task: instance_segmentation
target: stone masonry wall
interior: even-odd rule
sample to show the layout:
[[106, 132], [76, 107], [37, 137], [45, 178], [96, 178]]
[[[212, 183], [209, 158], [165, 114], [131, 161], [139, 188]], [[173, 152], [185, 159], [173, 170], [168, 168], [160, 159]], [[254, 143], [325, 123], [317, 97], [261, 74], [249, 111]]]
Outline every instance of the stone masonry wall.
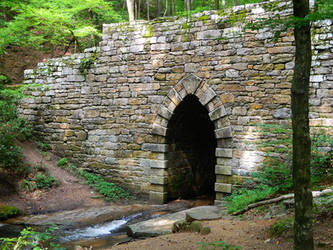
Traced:
[[[216, 200], [221, 200], [224, 192], [231, 192], [232, 185], [236, 178], [257, 170], [264, 159], [265, 152], [259, 151], [258, 142], [275, 139], [275, 134], [259, 134], [255, 124], [290, 124], [290, 90], [293, 72], [295, 50], [292, 31], [282, 33], [276, 42], [272, 40], [274, 33], [268, 27], [257, 31], [241, 30], [245, 22], [272, 15], [263, 4], [251, 4], [223, 12], [205, 12], [186, 18], [165, 18], [150, 22], [140, 21], [133, 23], [104, 25], [103, 39], [98, 48], [87, 49], [84, 53], [49, 60], [38, 64], [36, 70], [25, 70], [25, 83], [39, 83], [42, 87], [29, 89], [32, 97], [22, 100], [20, 113], [34, 124], [35, 133], [51, 145], [56, 152], [133, 191], [149, 194], [152, 200], [163, 202], [167, 199], [166, 189], [168, 178], [166, 169], [167, 153], [165, 138], [167, 125], [175, 108], [187, 94], [194, 94], [207, 109], [214, 124], [217, 141], [215, 174], [217, 179], [215, 184]], [[310, 118], [313, 131], [325, 130], [332, 134], [333, 118], [333, 28], [331, 19], [313, 24], [313, 57], [311, 81]], [[281, 16], [291, 15], [290, 3], [285, 2], [286, 9]]]

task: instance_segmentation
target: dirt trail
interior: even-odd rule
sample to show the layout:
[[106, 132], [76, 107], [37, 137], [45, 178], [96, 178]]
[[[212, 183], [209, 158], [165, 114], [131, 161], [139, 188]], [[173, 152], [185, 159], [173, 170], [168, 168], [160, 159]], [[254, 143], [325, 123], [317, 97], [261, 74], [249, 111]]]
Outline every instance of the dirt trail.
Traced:
[[59, 180], [59, 185], [50, 189], [42, 191], [38, 190], [31, 193], [18, 190], [18, 193], [6, 194], [0, 195], [0, 203], [14, 205], [26, 213], [45, 213], [49, 212], [73, 209], [83, 207], [90, 207], [106, 205], [107, 203], [102, 199], [98, 198], [98, 195], [88, 186], [83, 184], [84, 181], [70, 174], [66, 171], [56, 166], [57, 158], [54, 154], [48, 152], [48, 158], [51, 160], [46, 160], [37, 149], [35, 145], [31, 142], [26, 142], [22, 143], [18, 142], [18, 146], [23, 147], [24, 161], [29, 163], [32, 166], [41, 165], [45, 167], [53, 177]]

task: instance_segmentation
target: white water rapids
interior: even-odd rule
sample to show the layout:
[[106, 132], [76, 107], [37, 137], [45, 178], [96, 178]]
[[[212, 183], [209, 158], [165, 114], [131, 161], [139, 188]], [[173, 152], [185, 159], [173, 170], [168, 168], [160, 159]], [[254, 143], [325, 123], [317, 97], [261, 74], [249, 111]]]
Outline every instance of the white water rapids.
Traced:
[[112, 231], [118, 229], [132, 220], [142, 215], [142, 213], [138, 213], [118, 220], [113, 220], [113, 221], [84, 228], [80, 229], [76, 229], [69, 231], [65, 232], [65, 236], [58, 237], [60, 242], [64, 242], [73, 241], [81, 239], [89, 239], [101, 237], [108, 235], [111, 235]]

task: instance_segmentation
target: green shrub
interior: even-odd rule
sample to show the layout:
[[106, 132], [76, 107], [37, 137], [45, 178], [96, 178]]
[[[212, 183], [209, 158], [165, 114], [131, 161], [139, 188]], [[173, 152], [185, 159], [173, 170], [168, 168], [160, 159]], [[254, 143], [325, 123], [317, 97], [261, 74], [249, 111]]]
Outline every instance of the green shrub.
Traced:
[[37, 148], [44, 152], [48, 151], [49, 149], [50, 151], [50, 146], [48, 144], [41, 142], [37, 141], [35, 142], [37, 147]]
[[35, 182], [30, 179], [24, 179], [21, 185], [21, 188], [27, 191], [31, 191], [29, 192], [36, 190], [37, 188], [37, 186]]
[[38, 232], [34, 231], [31, 227], [27, 227], [20, 232], [20, 236], [13, 238], [0, 238], [0, 246], [2, 250], [9, 250], [14, 249], [18, 250], [31, 249], [37, 250], [42, 249], [49, 249], [66, 250], [58, 244], [54, 242], [57, 237], [51, 234], [58, 229], [55, 225], [46, 229], [45, 232]]
[[22, 90], [18, 89], [17, 90], [1, 89], [0, 87], [0, 168], [15, 172], [19, 172], [20, 169], [23, 165], [23, 156], [21, 148], [17, 147], [15, 144], [15, 139], [24, 140], [31, 136], [31, 129], [28, 125], [24, 119], [18, 117], [15, 104], [22, 96], [23, 98]]
[[117, 186], [113, 183], [105, 181], [102, 177], [94, 175], [94, 174], [86, 172], [86, 171], [78, 169], [78, 173], [79, 173], [81, 177], [85, 178], [88, 184], [89, 184], [97, 190], [95, 191], [97, 191], [104, 196], [106, 200], [110, 201], [117, 200], [123, 198], [129, 198], [129, 194], [123, 189]]
[[201, 242], [197, 243], [199, 247], [200, 250], [235, 250], [241, 250], [241, 247], [232, 245], [233, 244], [229, 244], [223, 241], [217, 241], [213, 242], [208, 242], [210, 243]]
[[293, 227], [293, 220], [295, 220], [291, 217], [287, 217], [289, 218], [285, 218], [277, 220], [277, 221], [270, 226], [269, 231], [269, 235], [272, 237], [276, 237], [280, 236], [285, 232], [288, 230], [291, 230]]
[[18, 210], [16, 207], [12, 206], [5, 205], [1, 205], [0, 208], [0, 220], [3, 220], [9, 218], [14, 217], [20, 214], [19, 208]]
[[57, 166], [60, 167], [64, 166], [68, 164], [68, 162], [67, 158], [62, 158], [57, 162]]
[[229, 197], [225, 198], [225, 200], [229, 201], [228, 212], [229, 213], [233, 213], [238, 211], [244, 208], [248, 205], [255, 202], [262, 200], [276, 193], [277, 189], [276, 187], [270, 187], [266, 185], [260, 185], [256, 187], [257, 188], [251, 190], [249, 189], [242, 188], [233, 192]]
[[[251, 203], [261, 200], [279, 193], [284, 193], [293, 189], [292, 171], [292, 160], [291, 129], [280, 125], [264, 124], [266, 125], [258, 125], [259, 132], [263, 134], [276, 134], [278, 139], [267, 141], [259, 145], [262, 149], [269, 148], [269, 151], [266, 150], [266, 158], [260, 172], [252, 174], [254, 178], [250, 180], [251, 184], [255, 188], [249, 189], [242, 188], [236, 191], [230, 196], [225, 199], [229, 202], [228, 212], [232, 213], [242, 209]], [[333, 180], [333, 168], [332, 164], [333, 156], [333, 136], [323, 134], [312, 136], [312, 141], [311, 162], [310, 166], [311, 170], [311, 179], [312, 185], [317, 185], [324, 181], [329, 180], [332, 184]]]
[[44, 173], [46, 174], [39, 174], [35, 175], [35, 178], [34, 178], [38, 189], [47, 189], [58, 184], [58, 181], [53, 177], [48, 174]]
[[113, 183], [105, 181], [102, 177], [94, 175], [94, 174], [86, 172], [85, 170], [80, 169], [75, 166], [71, 164], [69, 164], [68, 160], [66, 158], [62, 158], [58, 161], [63, 160], [60, 162], [64, 162], [63, 165], [65, 165], [66, 170], [77, 176], [78, 176], [86, 180], [87, 184], [88, 184], [94, 188], [97, 192], [104, 196], [104, 199], [110, 201], [114, 201], [120, 199], [126, 199], [130, 198], [130, 194], [125, 190], [119, 187]]

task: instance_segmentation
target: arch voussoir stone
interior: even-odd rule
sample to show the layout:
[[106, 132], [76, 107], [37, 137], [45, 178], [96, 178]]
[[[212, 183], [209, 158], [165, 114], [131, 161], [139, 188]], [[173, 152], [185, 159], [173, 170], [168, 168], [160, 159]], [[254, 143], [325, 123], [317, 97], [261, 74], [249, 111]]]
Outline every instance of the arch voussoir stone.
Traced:
[[173, 87], [169, 92], [168, 95], [167, 95], [170, 100], [176, 105], [178, 105], [183, 99], [177, 92]]
[[209, 116], [212, 121], [214, 121], [226, 116], [227, 114], [225, 107], [222, 105], [220, 106], [216, 109], [209, 113]]
[[198, 88], [200, 84], [202, 81], [202, 79], [192, 74], [189, 74], [189, 75], [182, 79], [180, 82], [184, 87], [186, 91], [187, 94], [194, 94]]
[[171, 118], [172, 114], [172, 113], [168, 108], [163, 105], [161, 105], [158, 111], [158, 115], [162, 116], [163, 117], [168, 120]]

